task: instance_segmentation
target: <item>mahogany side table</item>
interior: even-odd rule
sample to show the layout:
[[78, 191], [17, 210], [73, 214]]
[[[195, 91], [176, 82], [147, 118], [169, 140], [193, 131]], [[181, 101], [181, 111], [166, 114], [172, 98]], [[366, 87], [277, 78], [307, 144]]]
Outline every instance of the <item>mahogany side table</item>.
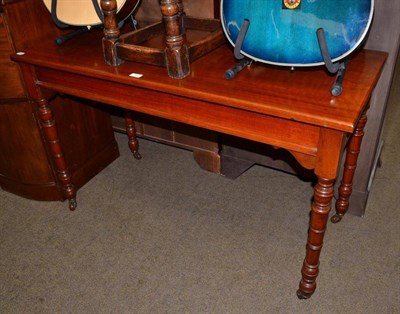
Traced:
[[43, 41], [36, 46], [13, 55], [12, 59], [20, 64], [26, 81], [30, 96], [36, 103], [41, 125], [46, 136], [64, 193], [72, 209], [76, 208], [76, 190], [71, 181], [71, 176], [63, 152], [63, 143], [58, 136], [57, 125], [51, 106], [46, 98], [48, 90], [76, 96], [107, 104], [244, 138], [285, 149], [292, 154], [303, 167], [313, 170], [318, 180], [314, 190], [305, 260], [302, 269], [302, 277], [297, 294], [299, 298], [309, 298], [316, 289], [316, 280], [319, 270], [319, 259], [329, 215], [340, 158], [346, 145], [347, 151], [345, 173], [333, 221], [338, 222], [347, 210], [353, 175], [365, 124], [369, 99], [386, 59], [386, 53], [364, 50], [357, 53], [349, 63], [343, 87], [343, 94], [339, 97], [330, 96], [330, 88], [333, 79], [321, 68], [289, 70], [257, 64], [245, 69], [232, 81], [224, 80], [224, 71], [235, 64], [232, 52], [226, 45], [220, 47], [192, 63], [190, 75], [182, 81], [167, 77], [165, 68], [141, 63], [127, 62], [115, 67], [105, 64], [102, 53], [101, 33], [91, 31], [58, 47], [51, 41]]

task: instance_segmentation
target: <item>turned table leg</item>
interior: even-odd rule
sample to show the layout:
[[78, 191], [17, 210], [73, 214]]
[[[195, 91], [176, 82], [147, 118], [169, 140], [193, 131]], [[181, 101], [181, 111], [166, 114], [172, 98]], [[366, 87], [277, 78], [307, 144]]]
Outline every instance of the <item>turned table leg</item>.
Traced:
[[318, 177], [318, 183], [314, 189], [314, 197], [312, 205], [312, 210], [311, 214], [309, 232], [307, 244], [306, 255], [302, 269], [302, 276], [297, 293], [297, 296], [301, 299], [308, 299], [312, 295], [316, 288], [316, 281], [319, 271], [319, 258], [323, 243], [324, 236], [331, 206], [331, 202], [334, 192], [333, 186], [335, 181]]
[[132, 152], [135, 159], [140, 160], [142, 157], [138, 150], [139, 150], [139, 143], [137, 139], [137, 134], [134, 122], [132, 118], [132, 116], [131, 112], [127, 111], [126, 110], [124, 120], [125, 118], [125, 125], [128, 138], [128, 144], [131, 151]]
[[48, 104], [48, 100], [44, 99], [37, 100], [39, 120], [47, 142], [49, 146], [51, 154], [57, 170], [57, 176], [62, 188], [63, 194], [69, 201], [69, 206], [70, 210], [75, 210], [77, 205], [76, 198], [76, 190], [74, 186], [71, 181], [71, 176], [68, 169], [60, 143], [58, 133], [55, 125], [55, 121], [53, 113], [51, 109]]
[[320, 131], [318, 147], [318, 152], [316, 158], [314, 171], [319, 181], [314, 188], [314, 192], [313, 201], [311, 207], [311, 212], [306, 250], [306, 254], [301, 271], [302, 277], [297, 292], [297, 296], [301, 299], [309, 299], [316, 289], [316, 281], [319, 271], [319, 264], [323, 241], [331, 208], [331, 204], [334, 193], [334, 184], [342, 151], [345, 133], [323, 128]]
[[59, 138], [58, 132], [55, 123], [54, 115], [46, 98], [45, 98], [41, 89], [36, 83], [38, 80], [34, 68], [22, 62], [21, 67], [31, 99], [34, 100], [37, 106], [37, 116], [51, 155], [57, 173], [57, 177], [64, 197], [69, 200], [69, 206], [70, 210], [75, 210], [77, 206], [76, 197], [76, 187], [72, 184], [71, 175], [68, 169]]
[[347, 211], [349, 207], [349, 201], [352, 191], [352, 185], [355, 172], [357, 166], [357, 162], [364, 133], [364, 128], [367, 121], [366, 110], [361, 117], [358, 123], [355, 131], [352, 135], [349, 142], [346, 154], [346, 160], [345, 160], [343, 176], [339, 189], [339, 196], [337, 200], [335, 205], [336, 213], [331, 219], [332, 222], [335, 223], [339, 222], [343, 217]]

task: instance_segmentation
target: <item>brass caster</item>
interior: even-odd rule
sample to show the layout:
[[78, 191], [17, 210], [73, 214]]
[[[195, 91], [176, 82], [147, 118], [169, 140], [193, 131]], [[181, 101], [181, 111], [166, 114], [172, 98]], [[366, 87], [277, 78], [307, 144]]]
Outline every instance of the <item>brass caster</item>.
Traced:
[[138, 160], [141, 160], [142, 158], [141, 154], [137, 151], [134, 151], [133, 154], [134, 158]]
[[72, 212], [73, 211], [75, 210], [77, 206], [77, 202], [76, 199], [70, 199], [69, 202], [69, 208]]
[[299, 289], [298, 291], [297, 289], [297, 294], [296, 292], [298, 298], [301, 300], [305, 300], [310, 298], [311, 296], [311, 294], [305, 293]]
[[341, 221], [343, 217], [343, 215], [341, 214], [335, 214], [335, 215], [331, 217], [331, 222], [333, 223], [337, 223]]

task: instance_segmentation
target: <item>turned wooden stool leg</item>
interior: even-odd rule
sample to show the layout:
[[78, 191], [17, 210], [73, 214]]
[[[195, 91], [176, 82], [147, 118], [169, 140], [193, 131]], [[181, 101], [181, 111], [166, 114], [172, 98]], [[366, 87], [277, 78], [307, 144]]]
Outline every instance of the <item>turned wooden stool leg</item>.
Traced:
[[117, 54], [116, 44], [118, 41], [120, 34], [117, 23], [117, 19], [116, 15], [117, 11], [117, 4], [116, 0], [101, 0], [100, 4], [104, 15], [104, 31], [103, 29], [104, 36], [102, 40], [103, 52], [104, 58], [106, 63], [110, 65], [116, 66], [122, 63], [123, 61]]
[[345, 162], [344, 167], [343, 177], [339, 189], [339, 197], [336, 202], [335, 206], [336, 210], [336, 214], [332, 216], [331, 221], [335, 223], [339, 222], [343, 217], [347, 211], [349, 207], [349, 200], [352, 193], [352, 185], [355, 172], [357, 166], [357, 162], [364, 133], [364, 128], [367, 121], [366, 110], [361, 117], [358, 123], [355, 131], [352, 135], [349, 142], [347, 149]]
[[182, 0], [176, 0], [176, 3], [178, 7], [178, 12], [180, 27], [180, 32], [182, 36], [183, 34], [184, 42], [186, 38], [185, 37], [186, 30], [185, 25], [185, 14]]
[[142, 157], [138, 150], [139, 148], [139, 143], [137, 139], [137, 137], [136, 130], [134, 122], [132, 118], [132, 115], [130, 111], [126, 111], [125, 114], [125, 118], [124, 116], [125, 122], [126, 130], [128, 138], [128, 144], [131, 151], [132, 152], [135, 159], [140, 160]]
[[166, 35], [166, 44], [165, 53], [168, 75], [173, 78], [182, 79], [190, 74], [189, 54], [187, 46], [185, 42], [185, 35], [182, 28], [183, 28], [182, 20], [183, 16], [183, 8], [181, 0], [160, 0], [160, 7], [163, 17]]
[[53, 113], [51, 109], [48, 104], [47, 100], [43, 98], [37, 101], [38, 109], [38, 115], [42, 129], [49, 146], [51, 154], [57, 170], [57, 175], [60, 182], [63, 194], [69, 201], [69, 210], [75, 210], [77, 205], [76, 198], [76, 190], [74, 186], [71, 181], [71, 176], [68, 169], [60, 143], [58, 133], [55, 124]]
[[314, 292], [316, 288], [316, 281], [319, 271], [319, 258], [323, 243], [323, 240], [331, 207], [331, 201], [333, 197], [334, 191], [333, 185], [335, 180], [327, 179], [318, 177], [318, 183], [314, 189], [314, 197], [312, 205], [312, 210], [311, 214], [309, 232], [307, 244], [306, 255], [302, 269], [302, 276], [297, 293], [297, 296], [301, 299], [308, 299]]

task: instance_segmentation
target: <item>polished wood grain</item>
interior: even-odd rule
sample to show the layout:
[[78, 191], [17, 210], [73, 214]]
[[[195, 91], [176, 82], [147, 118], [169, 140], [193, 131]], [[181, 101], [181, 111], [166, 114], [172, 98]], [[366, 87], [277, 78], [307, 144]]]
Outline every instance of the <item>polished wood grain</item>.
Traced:
[[[299, 298], [308, 298], [315, 292], [321, 251], [333, 195], [333, 187], [337, 174], [339, 162], [347, 139], [352, 135], [368, 105], [370, 95], [377, 81], [386, 58], [386, 54], [374, 51], [360, 51], [349, 64], [343, 94], [335, 98], [330, 93], [330, 87], [334, 78], [328, 75], [323, 68], [291, 71], [257, 64], [245, 69], [234, 81], [224, 80], [224, 71], [235, 64], [232, 52], [226, 45], [191, 63], [191, 73], [183, 81], [168, 77], [163, 68], [140, 63], [126, 62], [116, 67], [105, 64], [102, 53], [101, 33], [91, 32], [60, 48], [48, 42], [43, 42], [32, 49], [27, 49], [24, 55], [14, 55], [13, 59], [21, 64], [27, 77], [30, 94], [40, 110], [45, 105], [40, 91], [50, 90], [82, 97], [95, 101], [114, 105], [122, 108], [253, 140], [288, 150], [301, 165], [308, 169], [313, 169], [318, 179], [314, 192], [305, 260], [302, 269], [302, 277], [297, 294]], [[47, 140], [53, 143], [57, 156], [52, 157], [55, 161], [62, 156], [63, 142], [47, 134]], [[76, 200], [71, 183], [66, 181], [64, 192], [73, 206]], [[68, 164], [61, 163], [58, 168], [63, 176], [68, 172]], [[130, 73], [142, 74], [140, 78], [131, 78]], [[50, 118], [42, 120], [42, 124], [51, 123]]]
[[[70, 45], [66, 45], [60, 48], [48, 42], [43, 42], [21, 57], [15, 56], [15, 60], [24, 60], [51, 69], [69, 72], [84, 66], [89, 81], [100, 79], [124, 84], [128, 88], [142, 88], [155, 93], [168, 93], [181, 97], [194, 98], [201, 101], [212, 102], [236, 109], [271, 115], [284, 119], [299, 121], [312, 125], [328, 127], [348, 132], [353, 131], [362, 109], [365, 105], [379, 75], [368, 68], [380, 65], [383, 55], [378, 52], [359, 53], [350, 64], [344, 85], [345, 92], [341, 97], [335, 98], [328, 93], [333, 79], [322, 68], [314, 71], [306, 70], [287, 71], [277, 68], [258, 65], [246, 69], [234, 80], [228, 84], [223, 78], [224, 71], [236, 63], [229, 48], [222, 47], [193, 63], [193, 71], [187, 79], [178, 82], [166, 76], [163, 68], [130, 62], [114, 68], [106, 65], [102, 59], [101, 34], [92, 32], [77, 39]], [[143, 78], [135, 79], [128, 76], [133, 72], [143, 74]], [[135, 100], [131, 106], [135, 107]]]

